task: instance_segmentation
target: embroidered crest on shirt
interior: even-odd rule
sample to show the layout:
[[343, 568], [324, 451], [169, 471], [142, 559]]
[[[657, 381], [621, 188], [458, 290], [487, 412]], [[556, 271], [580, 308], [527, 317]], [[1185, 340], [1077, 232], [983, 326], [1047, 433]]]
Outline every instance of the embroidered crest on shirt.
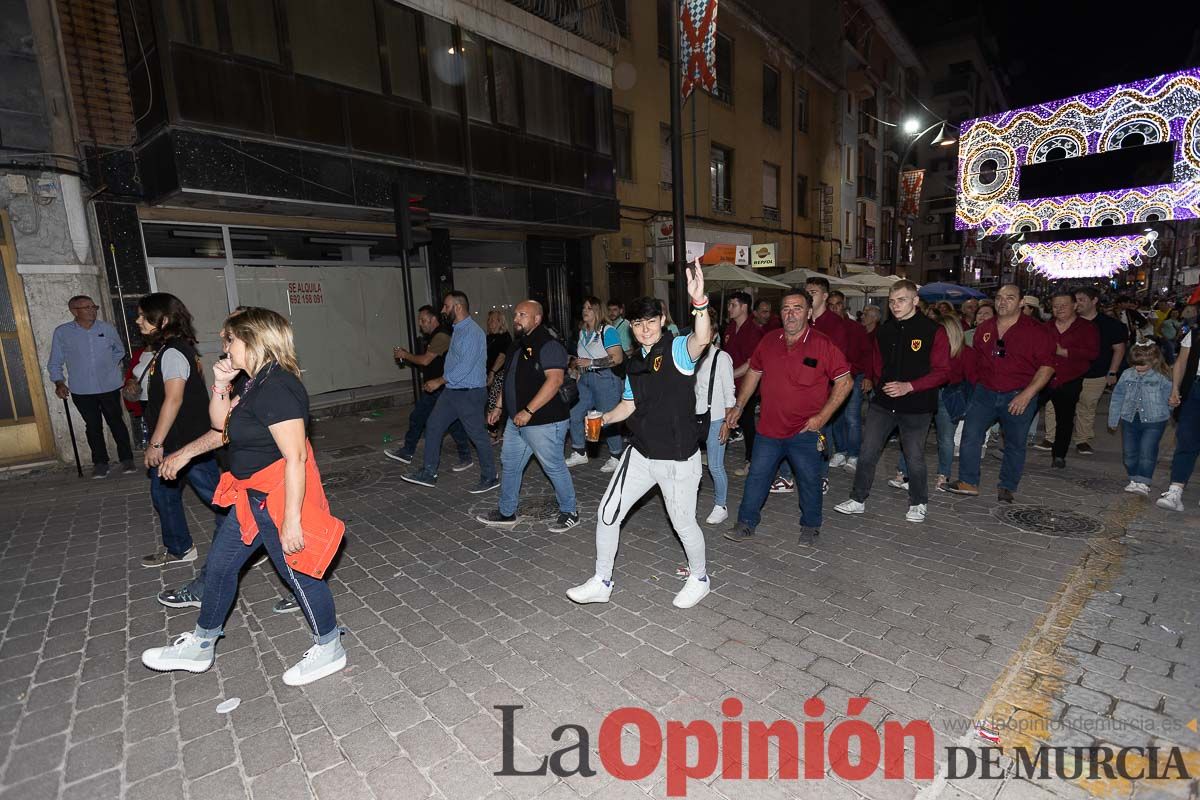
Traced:
[[923, 341], [920, 339], [914, 339], [910, 341], [910, 346], [913, 352], [918, 352], [922, 349]]
[[652, 369], [654, 372], [658, 372], [661, 366], [662, 362], [662, 356], [656, 356], [652, 364]]
[[983, 338], [983, 342], [986, 343], [990, 341], [991, 337], [991, 333], [989, 331], [988, 333], [984, 333]]

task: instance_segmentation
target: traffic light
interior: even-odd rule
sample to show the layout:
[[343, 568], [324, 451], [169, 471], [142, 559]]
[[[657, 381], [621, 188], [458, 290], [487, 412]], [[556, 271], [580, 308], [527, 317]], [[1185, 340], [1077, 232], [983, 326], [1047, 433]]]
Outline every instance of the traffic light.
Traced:
[[430, 211], [421, 205], [424, 198], [421, 196], [409, 195], [407, 203], [399, 204], [400, 228], [400, 233], [402, 245], [407, 252], [428, 244], [432, 238], [429, 228], [430, 218]]

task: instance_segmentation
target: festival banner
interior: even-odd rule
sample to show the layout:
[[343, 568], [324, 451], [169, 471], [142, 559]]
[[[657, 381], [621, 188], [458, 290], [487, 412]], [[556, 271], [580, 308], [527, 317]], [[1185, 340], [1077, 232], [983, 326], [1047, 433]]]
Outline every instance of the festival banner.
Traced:
[[919, 213], [920, 198], [922, 190], [925, 169], [904, 170], [901, 174], [901, 197], [899, 213], [900, 217], [905, 219], [917, 217]]
[[710, 92], [715, 82], [715, 41], [717, 25], [718, 0], [682, 0], [680, 7], [680, 43], [681, 89], [682, 100], [686, 100], [696, 87]]

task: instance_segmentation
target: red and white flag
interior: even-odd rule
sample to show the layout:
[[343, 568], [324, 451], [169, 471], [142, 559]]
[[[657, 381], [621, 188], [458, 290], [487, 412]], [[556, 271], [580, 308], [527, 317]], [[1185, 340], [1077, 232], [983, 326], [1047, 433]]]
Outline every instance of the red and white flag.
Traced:
[[680, 7], [680, 38], [681, 88], [682, 99], [686, 100], [696, 87], [710, 91], [715, 83], [715, 41], [717, 26], [718, 0], [682, 0]]

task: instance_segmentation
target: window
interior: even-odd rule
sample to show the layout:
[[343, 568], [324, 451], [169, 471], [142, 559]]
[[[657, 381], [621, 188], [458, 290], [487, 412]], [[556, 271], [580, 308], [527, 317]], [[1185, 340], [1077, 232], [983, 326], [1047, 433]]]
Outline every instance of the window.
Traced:
[[733, 68], [733, 39], [717, 32], [715, 48], [715, 81], [712, 96], [732, 104]]
[[234, 53], [278, 63], [280, 59], [278, 38], [277, 34], [278, 28], [273, 0], [240, 0], [228, 4], [229, 20], [232, 49]]
[[762, 70], [762, 119], [764, 123], [776, 129], [780, 128], [780, 73], [769, 65], [764, 64]]
[[769, 221], [779, 221], [779, 166], [764, 161], [762, 168], [762, 202], [764, 218]]
[[852, 235], [853, 231], [852, 226], [852, 211], [846, 211], [845, 214], [843, 234], [842, 240], [843, 242], [843, 246], [849, 246], [852, 242], [853, 238]]
[[844, 181], [851, 184], [854, 180], [854, 154], [853, 147], [849, 145], [844, 145]]
[[797, 90], [796, 108], [798, 130], [801, 132], [807, 132], [809, 128], [809, 97], [807, 89], [801, 88]]
[[710, 151], [710, 174], [712, 207], [714, 212], [733, 214], [732, 197], [733, 159], [733, 150], [718, 146], [713, 146]]
[[660, 186], [663, 188], [669, 188], [672, 184], [673, 167], [671, 143], [671, 131], [669, 125], [660, 125]]
[[676, 30], [672, 14], [672, 0], [657, 0], [657, 48], [659, 57], [670, 60], [672, 48], [671, 38]]
[[487, 50], [487, 45], [484, 40], [465, 30], [460, 30], [462, 54], [466, 71], [465, 80], [468, 116], [472, 119], [491, 123], [492, 115]]
[[583, 84], [594, 97], [594, 113], [592, 122], [595, 132], [594, 150], [604, 154], [613, 154], [613, 129], [614, 113], [612, 105], [612, 93], [610, 89], [584, 80]]
[[808, 217], [808, 175], [799, 174], [796, 179], [796, 216], [801, 217]]
[[431, 105], [435, 108], [455, 113], [459, 113], [458, 87], [463, 83], [464, 75], [463, 61], [455, 43], [452, 26], [443, 21], [425, 15], [424, 24], [426, 49], [428, 64]]
[[298, 73], [374, 92], [381, 92], [381, 81], [379, 51], [375, 28], [374, 4], [369, 0], [344, 0], [335, 4], [319, 0], [286, 0], [288, 25], [294, 69]]
[[561, 73], [546, 63], [527, 57], [522, 62], [521, 72], [524, 88], [526, 129], [528, 133], [564, 143], [571, 143], [571, 117], [563, 84], [563, 77]]
[[418, 26], [421, 16], [402, 6], [392, 3], [382, 4], [384, 30], [389, 56], [389, 70], [392, 95], [424, 103], [424, 98]]
[[614, 165], [617, 178], [623, 180], [633, 180], [632, 149], [632, 124], [629, 112], [614, 108], [613, 114], [614, 134]]
[[179, 42], [210, 50], [219, 50], [219, 40], [213, 0], [166, 0], [165, 11], [169, 36], [172, 41]]
[[620, 35], [625, 38], [629, 38], [630, 29], [629, 20], [629, 0], [612, 0], [612, 8], [617, 29]]
[[520, 75], [517, 55], [509, 49], [493, 44], [491, 48], [492, 56], [492, 75], [495, 93], [496, 111], [496, 121], [503, 126], [521, 127], [519, 99]]

